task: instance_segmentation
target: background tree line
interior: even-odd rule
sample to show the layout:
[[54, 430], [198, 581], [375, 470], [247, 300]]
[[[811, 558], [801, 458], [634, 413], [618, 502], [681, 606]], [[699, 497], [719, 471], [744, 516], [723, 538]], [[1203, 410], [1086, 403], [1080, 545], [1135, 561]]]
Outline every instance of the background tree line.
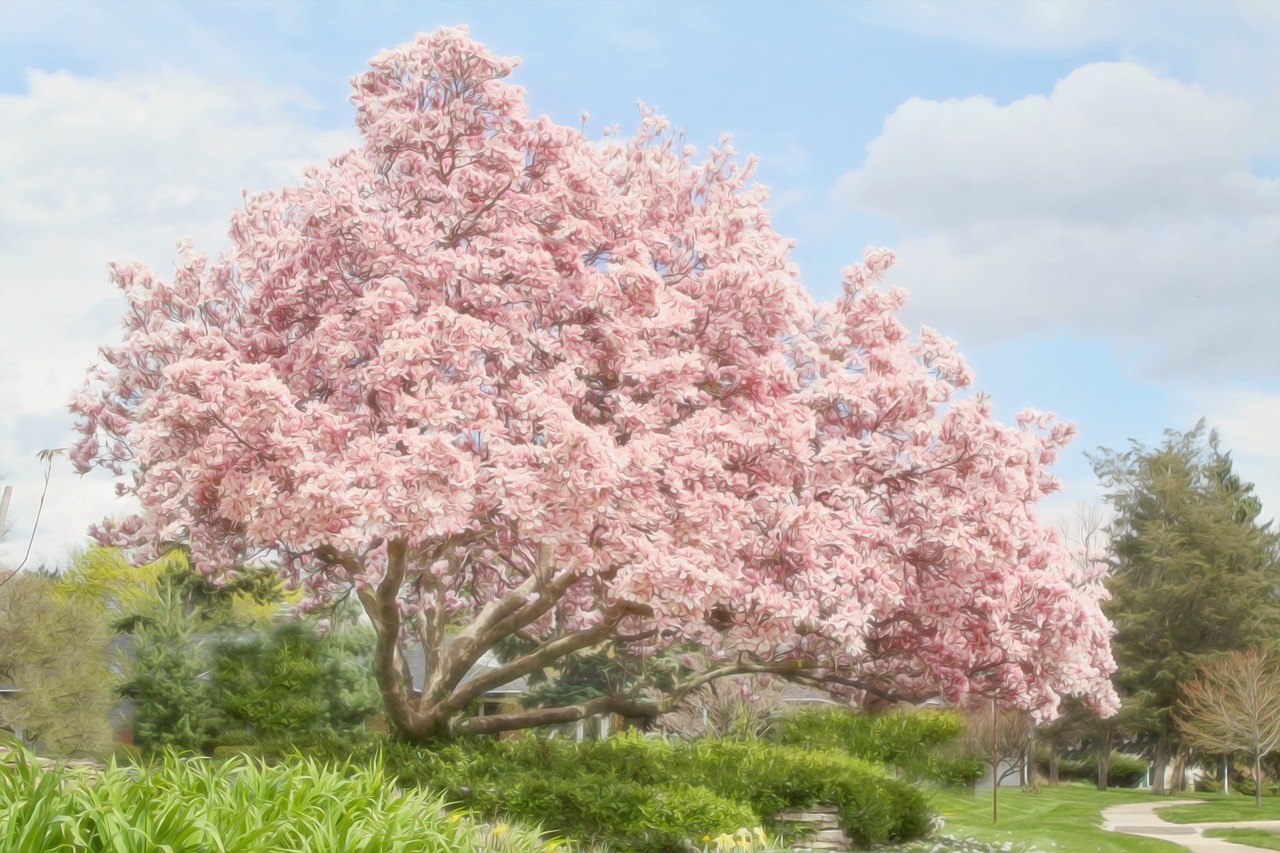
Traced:
[[1172, 793], [1182, 789], [1193, 746], [1214, 750], [1206, 739], [1194, 736], [1196, 714], [1185, 704], [1191, 686], [1229, 663], [1233, 653], [1274, 650], [1280, 640], [1280, 547], [1271, 523], [1261, 521], [1262, 506], [1251, 485], [1242, 481], [1216, 435], [1201, 422], [1187, 432], [1167, 431], [1162, 442], [1151, 447], [1135, 441], [1124, 451], [1103, 448], [1091, 457], [1111, 513], [1108, 523], [1098, 511], [1083, 511], [1068, 534], [1082, 553], [1091, 550], [1110, 563], [1106, 612], [1116, 628], [1111, 645], [1118, 667], [1114, 680], [1124, 705], [1114, 719], [1101, 720], [1075, 703], [1069, 704], [1063, 717], [1040, 733], [1054, 757], [1062, 750], [1093, 749], [1097, 755], [1099, 788], [1106, 788], [1107, 760], [1117, 743], [1149, 757], [1153, 764], [1152, 787], [1164, 794], [1166, 769], [1170, 769]]

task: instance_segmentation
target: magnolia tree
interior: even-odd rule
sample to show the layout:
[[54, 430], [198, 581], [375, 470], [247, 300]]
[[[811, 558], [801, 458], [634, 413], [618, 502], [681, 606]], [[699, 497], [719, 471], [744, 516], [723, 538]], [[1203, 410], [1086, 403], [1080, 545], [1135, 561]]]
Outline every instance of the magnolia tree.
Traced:
[[[649, 110], [631, 137], [606, 132], [602, 141], [528, 113], [521, 89], [505, 81], [516, 61], [495, 56], [461, 30], [442, 30], [378, 56], [353, 85], [360, 144], [288, 189], [251, 196], [231, 220], [231, 250], [213, 262], [185, 244], [171, 281], [136, 264], [111, 267], [128, 303], [123, 344], [107, 348], [73, 405], [83, 435], [73, 452], [78, 469], [109, 468], [143, 511], [95, 534], [146, 556], [181, 543], [202, 572], [227, 578], [252, 559], [272, 558], [318, 602], [354, 590], [378, 634], [374, 664], [390, 722], [406, 737], [425, 738], [571, 721], [595, 713], [662, 714], [708, 680], [740, 673], [773, 673], [861, 698], [990, 695], [1050, 716], [1064, 693], [1086, 696], [1104, 713], [1114, 707], [1108, 634], [1095, 573], [1072, 566], [1055, 534], [1037, 522], [1035, 503], [1058, 485], [1047, 469], [1073, 429], [1030, 411], [1013, 428], [994, 421], [985, 396], [956, 396], [971, 376], [949, 341], [926, 329], [914, 341], [895, 316], [904, 295], [874, 285], [893, 258], [877, 250], [846, 272], [840, 297], [819, 306], [806, 295], [749, 173], [725, 140], [701, 161]], [[607, 640], [646, 654], [677, 647], [707, 651], [658, 698], [606, 695], [570, 706], [467, 719], [460, 712], [488, 690]], [[512, 637], [523, 652], [461, 683], [482, 654]], [[425, 671], [409, 673], [405, 643], [425, 648]]]

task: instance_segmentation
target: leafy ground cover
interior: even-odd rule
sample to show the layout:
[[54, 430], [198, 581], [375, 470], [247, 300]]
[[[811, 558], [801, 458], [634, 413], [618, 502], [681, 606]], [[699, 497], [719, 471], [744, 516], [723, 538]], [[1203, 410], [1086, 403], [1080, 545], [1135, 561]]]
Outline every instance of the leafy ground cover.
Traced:
[[1044, 787], [1037, 793], [1002, 789], [999, 796], [999, 822], [994, 827], [991, 822], [991, 801], [989, 792], [975, 796], [967, 791], [945, 790], [934, 792], [933, 805], [945, 823], [939, 837], [894, 849], [907, 853], [985, 853], [992, 850], [1001, 853], [1185, 853], [1185, 848], [1169, 842], [1108, 832], [1101, 829], [1101, 811], [1109, 806], [1137, 802], [1149, 802], [1153, 795], [1144, 791], [1115, 789], [1101, 793], [1089, 787], [1070, 785], [1054, 788]]
[[1280, 820], [1280, 798], [1264, 798], [1261, 808], [1256, 807], [1253, 798], [1235, 794], [1228, 795], [1204, 793], [1187, 794], [1191, 798], [1207, 801], [1199, 804], [1174, 806], [1157, 810], [1158, 815], [1166, 821], [1179, 824], [1269, 820]]
[[1208, 829], [1203, 834], [1207, 837], [1223, 838], [1231, 842], [1248, 845], [1259, 848], [1280, 851], [1280, 832], [1262, 829]]

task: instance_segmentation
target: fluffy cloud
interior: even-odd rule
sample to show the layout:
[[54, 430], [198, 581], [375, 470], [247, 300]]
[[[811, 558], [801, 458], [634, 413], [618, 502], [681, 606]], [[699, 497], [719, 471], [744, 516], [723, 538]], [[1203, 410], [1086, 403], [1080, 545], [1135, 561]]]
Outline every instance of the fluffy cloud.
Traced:
[[1280, 368], [1280, 353], [1272, 343], [1272, 318], [1280, 316], [1280, 288], [1274, 287], [1274, 270], [1280, 267], [1280, 182], [1253, 174], [1250, 161], [1276, 143], [1276, 126], [1250, 103], [1165, 79], [1133, 63], [1098, 63], [1079, 68], [1060, 81], [1049, 96], [1033, 95], [1003, 106], [981, 96], [940, 102], [914, 98], [902, 104], [886, 121], [860, 169], [843, 175], [832, 194], [839, 202], [893, 218], [905, 234], [895, 245], [905, 260], [898, 281], [911, 288], [915, 305], [965, 341], [991, 341], [1041, 327], [1105, 334], [1120, 347], [1139, 353], [1160, 373], [1270, 377]]
[[1224, 448], [1231, 451], [1237, 472], [1245, 480], [1257, 484], [1256, 493], [1263, 503], [1263, 518], [1280, 518], [1280, 443], [1277, 439], [1277, 426], [1280, 422], [1280, 392], [1246, 388], [1203, 389], [1190, 395], [1196, 411], [1205, 415], [1210, 426], [1218, 430]]
[[[24, 92], [0, 95], [0, 126], [22, 130], [0, 138], [0, 281], [4, 281], [5, 309], [0, 316], [0, 444], [11, 451], [0, 463], [15, 491], [11, 517], [15, 538], [2, 551], [9, 559], [21, 553], [40, 491], [42, 471], [33, 456], [38, 449], [67, 444], [71, 421], [64, 408], [99, 346], [113, 338], [121, 306], [105, 274], [107, 260], [138, 258], [167, 269], [178, 238], [191, 235], [201, 247], [215, 253], [224, 242], [226, 215], [241, 202], [242, 189], [261, 190], [295, 180], [304, 164], [327, 159], [352, 143], [352, 131], [318, 131], [306, 122], [312, 106], [295, 92], [175, 71], [101, 79], [58, 72], [29, 71]], [[36, 552], [56, 558], [68, 544], [81, 542], [86, 524], [117, 508], [109, 485], [95, 480], [74, 481], [67, 470], [56, 470]]]

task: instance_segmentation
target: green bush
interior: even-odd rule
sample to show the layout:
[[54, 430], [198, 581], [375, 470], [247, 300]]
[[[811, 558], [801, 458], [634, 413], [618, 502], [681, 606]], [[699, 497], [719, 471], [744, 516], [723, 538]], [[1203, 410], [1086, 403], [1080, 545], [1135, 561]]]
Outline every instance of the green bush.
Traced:
[[378, 766], [325, 768], [314, 761], [298, 761], [282, 767], [267, 767], [241, 758], [218, 764], [204, 759], [186, 761], [169, 752], [153, 765], [127, 768], [111, 765], [95, 779], [66, 768], [43, 770], [27, 754], [18, 752], [0, 762], [0, 853], [149, 853], [157, 850], [190, 853], [218, 850], [227, 853], [443, 853], [447, 851], [532, 853], [545, 847], [537, 832], [522, 827], [482, 827], [445, 812], [443, 800], [434, 794], [396, 790]]
[[[431, 749], [380, 739], [385, 766], [402, 784], [440, 791], [449, 799], [488, 819], [536, 820], [569, 840], [634, 853], [658, 853], [680, 849], [683, 842], [765, 825], [775, 833], [787, 829], [772, 820], [778, 811], [829, 802], [837, 805], [841, 819], [855, 841], [866, 846], [914, 839], [926, 834], [931, 816], [925, 795], [907, 783], [887, 777], [883, 770], [834, 750], [812, 750], [753, 740], [708, 739], [677, 743], [628, 735], [580, 744], [529, 737], [508, 741], [471, 740]], [[336, 756], [351, 755], [352, 744], [332, 742], [309, 747]]]
[[287, 623], [269, 633], [227, 637], [214, 649], [210, 686], [210, 701], [219, 713], [221, 725], [218, 741], [224, 745], [256, 740], [279, 741], [323, 731], [356, 730], [381, 706], [375, 681], [361, 659], [373, 641], [350, 630], [320, 636], [306, 623]]
[[[1256, 785], [1252, 776], [1243, 776], [1237, 781], [1233, 781], [1231, 789], [1233, 793], [1254, 797], [1256, 790]], [[1267, 797], [1280, 796], [1280, 783], [1272, 783], [1263, 786], [1262, 796]], [[1220, 789], [1220, 781], [1218, 785]]]
[[227, 634], [215, 642], [193, 640], [191, 621], [176, 613], [138, 629], [128, 691], [138, 702], [134, 722], [136, 739], [141, 746], [209, 754], [224, 746], [259, 742], [275, 744], [316, 736], [325, 731], [359, 731], [367, 718], [380, 709], [380, 695], [365, 659], [372, 644], [368, 629], [347, 627], [322, 636], [309, 623], [286, 623], [267, 633]]
[[831, 749], [842, 751], [852, 757], [887, 766], [908, 776], [948, 785], [968, 784], [984, 775], [985, 766], [979, 757], [963, 754], [957, 750], [964, 726], [961, 718], [952, 711], [928, 710], [874, 714], [860, 713], [844, 708], [829, 707], [797, 713], [781, 722], [776, 739], [781, 743], [822, 750]]
[[801, 749], [756, 741], [724, 740], [703, 740], [681, 746], [685, 754], [676, 758], [687, 778], [729, 798], [747, 802], [768, 821], [779, 811], [789, 808], [804, 808], [821, 803], [832, 803], [838, 807], [840, 820], [855, 843], [865, 846], [910, 840], [926, 834], [931, 816], [926, 798], [917, 788], [889, 777], [870, 764], [834, 750]]
[[211, 747], [218, 724], [218, 714], [211, 702], [208, 687], [199, 677], [209, 666], [203, 650], [192, 642], [192, 623], [175, 611], [136, 631], [127, 692], [136, 702], [134, 729], [136, 741], [144, 746], [202, 753]]

